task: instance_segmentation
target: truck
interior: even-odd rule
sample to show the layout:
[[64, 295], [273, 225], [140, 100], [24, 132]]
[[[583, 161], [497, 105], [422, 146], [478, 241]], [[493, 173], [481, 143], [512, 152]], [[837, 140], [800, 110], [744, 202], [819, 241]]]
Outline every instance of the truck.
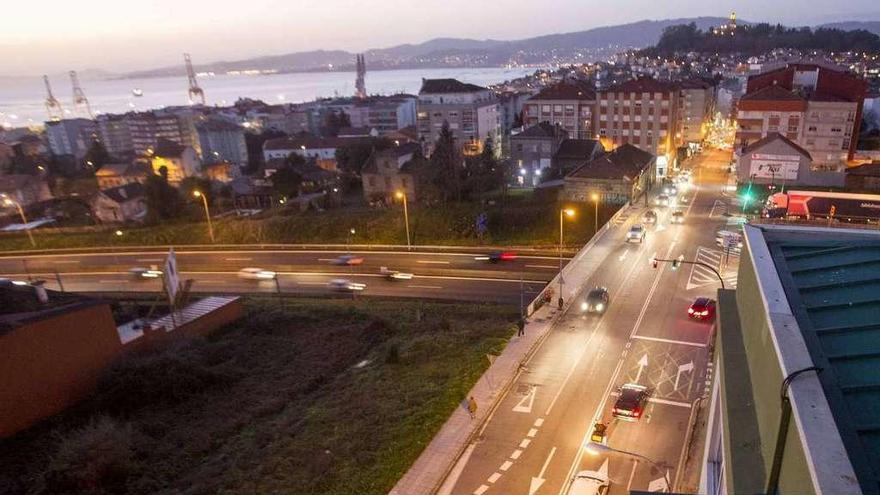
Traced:
[[830, 218], [846, 222], [861, 223], [875, 223], [880, 221], [880, 195], [814, 191], [801, 191], [791, 190], [784, 193], [777, 193], [770, 196], [763, 211], [763, 216], [769, 218], [801, 218], [805, 219]]

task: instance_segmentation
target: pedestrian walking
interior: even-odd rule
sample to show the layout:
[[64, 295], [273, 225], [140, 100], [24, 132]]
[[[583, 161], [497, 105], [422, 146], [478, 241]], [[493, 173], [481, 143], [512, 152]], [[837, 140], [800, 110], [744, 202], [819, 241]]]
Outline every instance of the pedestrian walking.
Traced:
[[470, 396], [467, 407], [471, 419], [475, 419], [477, 410], [477, 403], [473, 396]]
[[518, 322], [518, 337], [524, 337], [525, 319], [521, 317]]

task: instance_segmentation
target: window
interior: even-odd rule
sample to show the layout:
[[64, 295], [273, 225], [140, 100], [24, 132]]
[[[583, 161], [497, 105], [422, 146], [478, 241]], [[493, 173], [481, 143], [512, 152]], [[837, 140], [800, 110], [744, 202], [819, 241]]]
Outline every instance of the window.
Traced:
[[554, 105], [553, 108], [554, 113], [562, 113], [562, 105]]
[[516, 144], [516, 151], [518, 152], [522, 152], [523, 150], [523, 145], [521, 143], [517, 143], [519, 144]]
[[833, 127], [829, 130], [833, 133], [841, 133], [842, 131], [843, 130], [839, 127]]
[[542, 150], [543, 152], [548, 153], [551, 151], [551, 145], [552, 144], [544, 142], [546, 143], [542, 143]]
[[542, 115], [550, 115], [551, 111], [551, 105], [542, 105], [541, 108]]
[[814, 146], [815, 144], [815, 140], [813, 139], [806, 139], [805, 144], [808, 146]]
[[809, 126], [808, 129], [809, 132], [817, 132], [817, 126]]
[[460, 114], [456, 111], [452, 111], [448, 112], [448, 117], [451, 119], [458, 119], [459, 115]]
[[600, 128], [599, 131], [599, 135], [602, 136], [606, 136], [606, 129], [604, 128]]

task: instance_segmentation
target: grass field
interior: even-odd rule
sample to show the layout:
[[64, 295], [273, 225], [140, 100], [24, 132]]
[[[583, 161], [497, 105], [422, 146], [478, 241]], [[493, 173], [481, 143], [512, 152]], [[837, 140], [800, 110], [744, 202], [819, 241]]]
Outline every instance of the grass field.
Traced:
[[505, 306], [384, 301], [293, 299], [282, 302], [266, 299], [249, 299], [247, 318], [204, 339], [188, 341], [156, 353], [128, 357], [106, 373], [96, 394], [87, 403], [0, 444], [0, 493], [226, 493], [385, 494], [423, 449], [489, 364], [484, 355], [501, 351], [514, 330], [516, 310]]
[[[505, 204], [483, 205], [475, 203], [452, 204], [441, 207], [426, 207], [413, 204], [409, 210], [412, 243], [424, 245], [504, 245], [555, 247], [558, 242], [558, 205], [555, 200], [546, 200], [529, 195], [511, 197]], [[396, 207], [384, 209], [341, 209], [318, 212], [284, 211], [261, 218], [243, 219], [227, 218], [214, 220], [215, 241], [220, 244], [257, 244], [266, 243], [317, 244], [348, 243], [350, 228], [357, 232], [350, 240], [357, 244], [406, 244], [406, 238], [402, 208]], [[115, 229], [99, 232], [76, 232], [54, 233], [51, 228], [34, 231], [37, 247], [44, 249], [102, 246], [210, 244], [206, 223], [172, 223], [143, 228], [120, 228], [124, 235], [116, 236]], [[584, 244], [592, 234], [594, 226], [593, 205], [583, 205], [574, 219], [566, 220], [565, 236], [567, 245]], [[2, 235], [0, 239], [0, 251], [30, 249], [29, 241], [25, 235]], [[476, 227], [476, 218], [483, 213], [487, 216], [487, 231], [480, 236]], [[616, 208], [603, 206], [599, 208], [600, 225], [613, 214]]]

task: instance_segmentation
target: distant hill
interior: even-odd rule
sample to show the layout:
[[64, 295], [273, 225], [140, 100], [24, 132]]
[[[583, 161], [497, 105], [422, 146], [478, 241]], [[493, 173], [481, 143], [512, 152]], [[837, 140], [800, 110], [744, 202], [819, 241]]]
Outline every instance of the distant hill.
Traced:
[[816, 27], [838, 29], [847, 31], [856, 30], [865, 30], [880, 36], [880, 21], [870, 21], [868, 22], [852, 21], [846, 22], [839, 22], [823, 24]]
[[[481, 40], [450, 38], [439, 38], [416, 44], [406, 44], [386, 48], [365, 50], [368, 69], [424, 68], [437, 67], [496, 67], [510, 63], [527, 64], [544, 64], [590, 62], [628, 48], [639, 48], [655, 44], [667, 26], [695, 22], [699, 28], [704, 29], [726, 22], [726, 17], [700, 17], [683, 19], [647, 20], [621, 25], [601, 27], [583, 31], [548, 35], [518, 40]], [[353, 69], [355, 53], [339, 50], [317, 50], [233, 61], [223, 61], [196, 65], [196, 71], [221, 73], [233, 70], [277, 70], [283, 72], [297, 72]], [[158, 77], [184, 74], [182, 65], [128, 73], [125, 77]]]

